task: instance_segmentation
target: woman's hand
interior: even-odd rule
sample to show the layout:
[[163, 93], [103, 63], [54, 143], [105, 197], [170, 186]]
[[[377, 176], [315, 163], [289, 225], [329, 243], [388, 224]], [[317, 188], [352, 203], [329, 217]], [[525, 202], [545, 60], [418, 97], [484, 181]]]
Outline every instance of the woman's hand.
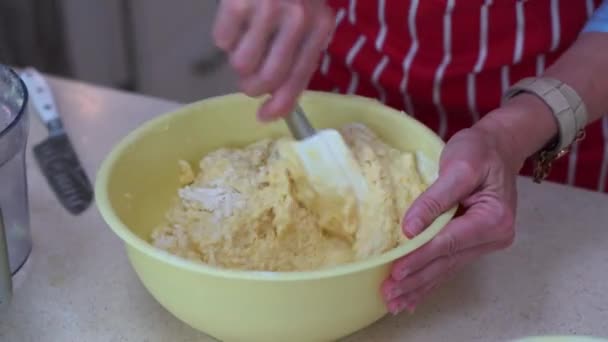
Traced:
[[[461, 206], [463, 214], [453, 219], [434, 239], [410, 254], [395, 262], [390, 277], [383, 283], [382, 292], [389, 310], [395, 314], [405, 309], [412, 312], [428, 292], [448, 278], [452, 274], [486, 253], [508, 247], [514, 240], [514, 220], [516, 208], [516, 177], [525, 157], [513, 152], [515, 144], [498, 131], [502, 130], [503, 126], [487, 124], [490, 118], [472, 128], [461, 131], [448, 141], [442, 154], [438, 179], [415, 201], [406, 214], [403, 221], [403, 231], [410, 239], [420, 233], [441, 214], [457, 205]], [[494, 115], [510, 117], [509, 109], [498, 109]]]
[[259, 96], [271, 93], [271, 98], [265, 102], [259, 111], [258, 116], [261, 120], [273, 120], [291, 111], [295, 104], [297, 98], [306, 87], [317, 65], [320, 54], [328, 43], [334, 26], [333, 13], [323, 0], [222, 0], [217, 15], [213, 31], [213, 35], [217, 46], [228, 53], [231, 65], [238, 72], [240, 87], [248, 96]]

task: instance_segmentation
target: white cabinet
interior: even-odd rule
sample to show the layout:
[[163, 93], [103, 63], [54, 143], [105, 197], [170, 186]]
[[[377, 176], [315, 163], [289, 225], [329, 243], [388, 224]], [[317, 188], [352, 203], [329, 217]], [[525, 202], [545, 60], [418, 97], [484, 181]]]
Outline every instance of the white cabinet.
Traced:
[[73, 75], [78, 79], [108, 86], [124, 86], [128, 81], [128, 72], [126, 43], [122, 28], [121, 6], [122, 0], [61, 0], [63, 15], [67, 54]]
[[121, 86], [133, 79], [137, 92], [184, 102], [194, 101], [202, 98], [236, 91], [234, 75], [222, 55], [213, 44], [211, 33], [217, 2], [213, 0], [103, 0], [63, 0], [67, 26], [71, 60], [75, 66], [76, 77], [87, 81], [114, 86]]
[[215, 0], [183, 0], [165, 1], [131, 0], [136, 52], [138, 90], [148, 94], [186, 101], [191, 101], [202, 98], [230, 92], [235, 90], [233, 73], [225, 62], [225, 58], [214, 45], [211, 36], [211, 30], [217, 5]]

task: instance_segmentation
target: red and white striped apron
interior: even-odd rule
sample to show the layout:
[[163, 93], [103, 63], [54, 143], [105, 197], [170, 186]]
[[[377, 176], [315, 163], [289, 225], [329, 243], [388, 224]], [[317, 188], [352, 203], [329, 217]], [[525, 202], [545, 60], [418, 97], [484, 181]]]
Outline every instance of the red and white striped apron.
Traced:
[[[538, 75], [572, 44], [601, 0], [349, 0], [327, 0], [336, 13], [336, 32], [310, 84], [311, 89], [357, 94], [376, 98], [395, 108], [404, 110], [433, 129], [446, 139], [459, 130], [469, 127], [482, 116], [499, 105], [501, 94], [512, 84], [525, 77]], [[549, 180], [601, 191], [608, 191], [608, 118], [588, 126], [587, 136], [569, 155], [556, 162]], [[522, 173], [531, 174], [528, 164]]]

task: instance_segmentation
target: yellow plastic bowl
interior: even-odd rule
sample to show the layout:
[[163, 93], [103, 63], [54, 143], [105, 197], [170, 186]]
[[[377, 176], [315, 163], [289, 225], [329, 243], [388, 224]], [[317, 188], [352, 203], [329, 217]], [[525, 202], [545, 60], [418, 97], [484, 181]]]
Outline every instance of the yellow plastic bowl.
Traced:
[[[168, 311], [191, 326], [223, 341], [327, 341], [339, 339], [373, 323], [387, 313], [379, 291], [381, 283], [389, 273], [391, 262], [421, 246], [435, 236], [453, 215], [454, 210], [443, 215], [424, 232], [406, 244], [379, 256], [364, 261], [318, 271], [275, 273], [219, 269], [185, 260], [155, 248], [148, 243], [151, 231], [162, 219], [178, 187], [178, 159], [188, 160], [196, 165], [201, 156], [215, 149], [227, 146], [242, 146], [265, 137], [289, 134], [283, 122], [264, 124], [257, 122], [254, 114], [260, 102], [239, 94], [234, 94], [201, 101], [151, 120], [130, 134], [114, 148], [102, 165], [96, 180], [96, 202], [104, 219], [110, 227], [125, 243], [130, 262], [146, 288]], [[410, 117], [367, 98], [315, 92], [308, 92], [300, 100], [315, 127], [337, 127], [350, 122], [360, 122], [366, 124], [392, 145], [403, 150], [420, 150], [430, 161], [427, 172], [435, 172], [443, 142], [432, 131]]]

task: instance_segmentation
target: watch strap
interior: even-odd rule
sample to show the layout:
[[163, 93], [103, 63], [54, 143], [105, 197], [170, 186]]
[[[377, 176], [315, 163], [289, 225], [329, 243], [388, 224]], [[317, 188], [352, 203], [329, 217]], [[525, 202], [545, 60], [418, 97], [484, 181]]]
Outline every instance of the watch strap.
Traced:
[[503, 98], [503, 103], [516, 95], [523, 93], [528, 93], [536, 96], [546, 104], [551, 110], [557, 122], [559, 130], [559, 135], [557, 141], [551, 148], [552, 152], [556, 154], [563, 150], [567, 149], [577, 138], [586, 125], [588, 120], [588, 116], [585, 104], [582, 99], [573, 88], [561, 81], [551, 78], [544, 77], [540, 78], [530, 77], [521, 80], [508, 89]]

